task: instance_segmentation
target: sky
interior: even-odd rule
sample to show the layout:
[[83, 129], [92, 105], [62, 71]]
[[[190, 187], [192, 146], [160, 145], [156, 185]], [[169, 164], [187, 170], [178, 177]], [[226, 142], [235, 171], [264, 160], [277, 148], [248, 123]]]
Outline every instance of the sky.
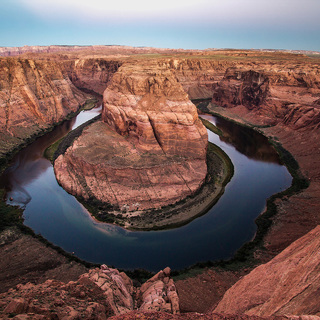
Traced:
[[46, 0], [0, 0], [0, 46], [49, 45], [115, 45], [146, 46], [162, 48], [207, 49], [205, 48], [274, 49], [309, 50], [320, 51], [320, 0], [155, 0]]

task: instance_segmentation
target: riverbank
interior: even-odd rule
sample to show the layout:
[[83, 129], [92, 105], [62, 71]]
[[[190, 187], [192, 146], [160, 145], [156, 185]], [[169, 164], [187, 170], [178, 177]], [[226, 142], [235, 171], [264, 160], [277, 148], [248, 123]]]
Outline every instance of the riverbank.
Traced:
[[207, 153], [207, 165], [208, 171], [205, 183], [202, 186], [197, 193], [177, 203], [158, 210], [151, 210], [135, 216], [130, 214], [124, 219], [119, 220], [123, 223], [125, 228], [132, 230], [157, 230], [175, 228], [182, 226], [188, 223], [207, 212], [219, 199], [223, 195], [225, 187], [232, 177], [234, 169], [231, 160], [223, 150], [211, 143], [209, 143]]
[[8, 205], [4, 202], [4, 190], [0, 188], [0, 254], [1, 258], [0, 263], [0, 293], [4, 292], [13, 287], [19, 284], [24, 284], [29, 282], [36, 283], [40, 283], [50, 279], [54, 279], [67, 282], [77, 280], [79, 276], [87, 271], [89, 267], [93, 267], [95, 265], [82, 261], [73, 255], [50, 243], [40, 235], [36, 235], [32, 230], [23, 224], [23, 210], [19, 207]]

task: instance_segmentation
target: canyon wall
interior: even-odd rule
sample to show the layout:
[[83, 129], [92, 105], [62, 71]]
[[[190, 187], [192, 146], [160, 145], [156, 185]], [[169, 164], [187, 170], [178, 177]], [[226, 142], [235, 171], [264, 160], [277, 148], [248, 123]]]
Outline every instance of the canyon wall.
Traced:
[[11, 151], [30, 137], [42, 133], [56, 123], [65, 119], [67, 115], [78, 110], [81, 104], [85, 102], [88, 96], [76, 88], [71, 82], [66, 73], [60, 65], [52, 61], [37, 61], [28, 59], [0, 58], [0, 157]]
[[320, 89], [320, 66], [312, 64], [301, 66], [291, 62], [286, 62], [283, 66], [279, 65], [260, 65], [254, 69], [249, 66], [239, 68], [238, 66], [227, 69], [223, 79], [214, 84], [212, 103], [227, 108], [244, 107], [247, 112], [254, 111], [253, 122], [270, 125], [274, 125], [281, 123], [294, 129], [299, 129], [305, 127], [318, 127], [320, 116], [319, 89]]
[[112, 76], [117, 70], [121, 64], [121, 61], [104, 58], [85, 57], [79, 59], [73, 60], [69, 60], [65, 62], [65, 66], [67, 70], [69, 78], [76, 87], [84, 91], [97, 94], [102, 96], [104, 91], [107, 87], [108, 83]]
[[196, 108], [191, 102], [181, 86], [170, 70], [159, 66], [155, 63], [141, 63], [124, 63], [114, 75], [104, 93], [102, 121], [94, 124], [84, 130], [83, 134], [69, 147], [65, 154], [59, 156], [56, 160], [54, 165], [56, 176], [60, 184], [71, 193], [80, 195], [86, 199], [95, 198], [101, 201], [110, 203], [122, 212], [133, 211], [162, 207], [176, 202], [197, 191], [204, 181], [206, 174], [206, 158], [207, 132], [198, 117]]
[[[317, 126], [320, 119], [319, 109], [320, 105], [319, 95], [320, 83], [320, 66], [318, 61], [302, 55], [291, 55], [280, 53], [271, 54], [250, 52], [245, 53], [221, 51], [211, 55], [207, 53], [199, 57], [195, 55], [185, 58], [159, 59], [158, 63], [173, 72], [191, 99], [212, 99], [212, 103], [221, 107], [234, 109], [233, 113], [245, 114], [252, 123], [267, 125], [275, 125], [280, 122], [297, 130], [306, 126]], [[252, 111], [252, 119], [247, 115]]]

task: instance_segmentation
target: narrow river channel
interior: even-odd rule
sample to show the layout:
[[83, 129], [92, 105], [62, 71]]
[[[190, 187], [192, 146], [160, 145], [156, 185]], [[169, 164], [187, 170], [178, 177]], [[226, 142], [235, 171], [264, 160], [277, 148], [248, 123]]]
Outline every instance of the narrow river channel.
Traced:
[[224, 120], [207, 115], [201, 116], [218, 126], [225, 134], [223, 139], [209, 131], [209, 140], [224, 150], [230, 156], [235, 168], [235, 174], [227, 186], [223, 195], [208, 213], [177, 229], [158, 231], [132, 232], [119, 227], [94, 221], [79, 202], [60, 187], [56, 181], [51, 163], [43, 157], [44, 150], [67, 132], [100, 113], [101, 107], [80, 113], [75, 119], [65, 122], [50, 133], [38, 139], [32, 144], [17, 154], [11, 165], [0, 179], [8, 193], [8, 203], [22, 206], [24, 210], [24, 223], [51, 242], [87, 261], [104, 264], [126, 269], [143, 268], [154, 272], [169, 265], [173, 269], [180, 269], [202, 261], [224, 259], [230, 258], [244, 243], [252, 239], [256, 230], [255, 219], [264, 209], [268, 197], [289, 187], [291, 183], [291, 177], [286, 168], [280, 164], [276, 153], [264, 137], [250, 130]]

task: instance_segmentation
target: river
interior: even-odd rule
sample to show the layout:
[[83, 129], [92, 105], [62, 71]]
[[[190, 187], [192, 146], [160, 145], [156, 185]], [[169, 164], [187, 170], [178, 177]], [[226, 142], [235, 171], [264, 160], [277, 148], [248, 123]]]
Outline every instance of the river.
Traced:
[[84, 260], [96, 263], [102, 263], [119, 268], [128, 269], [143, 268], [154, 272], [167, 266], [173, 269], [180, 269], [202, 261], [228, 259], [246, 242], [252, 239], [256, 231], [255, 219], [264, 209], [268, 197], [289, 187], [292, 179], [285, 166], [280, 164], [277, 154], [264, 137], [250, 130], [216, 117], [205, 115], [201, 116], [218, 126], [224, 133], [224, 139], [209, 131], [209, 140], [224, 150], [230, 156], [235, 168], [235, 174], [227, 186], [223, 195], [208, 213], [179, 228], [170, 230], [134, 232], [112, 225], [94, 221], [84, 207], [71, 195], [66, 192], [56, 181], [51, 163], [43, 157], [44, 150], [70, 130], [100, 113], [102, 108], [96, 108], [89, 111], [83, 111], [75, 119], [67, 121], [48, 134], [40, 138], [17, 154], [1, 178], [1, 182], [7, 190], [8, 203], [24, 207], [24, 223], [49, 241]]

